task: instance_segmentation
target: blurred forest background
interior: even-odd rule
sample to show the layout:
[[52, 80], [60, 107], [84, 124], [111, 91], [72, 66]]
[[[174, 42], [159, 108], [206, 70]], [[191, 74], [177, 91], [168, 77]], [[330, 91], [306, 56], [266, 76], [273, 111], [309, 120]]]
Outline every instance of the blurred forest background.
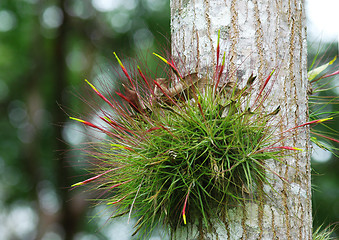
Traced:
[[[73, 149], [80, 148], [80, 143], [86, 141], [85, 135], [81, 134], [82, 126], [69, 120], [65, 112], [77, 115], [88, 111], [86, 104], [77, 95], [85, 93], [85, 78], [94, 83], [98, 81], [117, 82], [113, 71], [117, 67], [112, 52], [116, 51], [122, 59], [139, 55], [147, 56], [147, 62], [150, 69], [156, 69], [158, 60], [149, 53], [155, 52], [164, 53], [164, 46], [169, 51], [170, 25], [169, 0], [0, 0], [0, 239], [28, 239], [63, 240], [130, 239], [133, 224], [127, 225], [125, 220], [105, 224], [109, 214], [86, 199], [91, 198], [91, 194], [78, 189], [70, 191], [70, 185], [82, 179], [86, 160]], [[320, 149], [316, 149], [312, 159], [313, 173], [313, 200], [314, 226], [326, 226], [339, 220], [339, 160], [332, 154]], [[337, 42], [320, 44], [312, 41], [309, 45], [309, 63], [319, 53], [319, 64], [327, 62], [338, 54]], [[334, 129], [339, 130], [339, 119], [330, 123]], [[334, 88], [328, 95], [339, 95], [339, 88]], [[338, 85], [338, 78], [333, 78], [331, 84]], [[156, 232], [152, 239], [162, 239]], [[329, 107], [339, 111], [337, 104]]]

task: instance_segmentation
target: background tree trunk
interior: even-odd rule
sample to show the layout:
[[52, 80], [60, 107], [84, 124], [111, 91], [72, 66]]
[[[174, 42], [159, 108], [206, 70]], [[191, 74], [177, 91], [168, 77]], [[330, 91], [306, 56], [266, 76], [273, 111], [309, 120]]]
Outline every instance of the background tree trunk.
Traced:
[[[279, 104], [282, 110], [277, 118], [282, 122], [281, 127], [276, 131], [282, 131], [301, 124], [307, 122], [308, 118], [307, 90], [308, 86], [307, 69], [306, 27], [304, 1], [300, 0], [250, 0], [171, 0], [172, 55], [188, 72], [197, 72], [204, 74], [216, 65], [216, 51], [218, 30], [221, 29], [221, 52], [226, 52], [229, 70], [231, 78], [236, 79], [241, 83], [246, 81], [252, 73], [257, 76], [258, 87], [275, 67], [276, 69], [274, 85], [269, 98], [264, 104], [267, 111], [274, 110]], [[288, 180], [290, 184], [284, 182], [271, 175], [274, 191], [268, 186], [262, 186], [271, 198], [264, 198], [262, 204], [247, 202], [244, 207], [239, 206], [228, 210], [228, 216], [220, 221], [214, 221], [213, 232], [207, 232], [197, 225], [179, 229], [174, 235], [178, 239], [245, 239], [312, 239], [312, 233], [311, 190], [309, 142], [309, 131], [305, 127], [283, 143], [306, 150], [293, 156], [284, 158], [285, 162], [267, 161], [266, 165]]]

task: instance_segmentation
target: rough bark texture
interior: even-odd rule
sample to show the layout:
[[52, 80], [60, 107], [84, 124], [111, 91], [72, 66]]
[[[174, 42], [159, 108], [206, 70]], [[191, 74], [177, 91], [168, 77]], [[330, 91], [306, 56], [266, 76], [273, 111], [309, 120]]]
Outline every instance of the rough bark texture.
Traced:
[[[279, 132], [308, 121], [307, 89], [308, 85], [306, 63], [306, 30], [304, 0], [171, 0], [172, 54], [190, 72], [205, 73], [216, 64], [217, 31], [221, 29], [221, 51], [227, 54], [229, 71], [232, 78], [245, 81], [253, 73], [258, 76], [258, 81], [263, 81], [273, 68], [277, 68], [274, 85], [270, 97], [265, 104], [267, 111], [274, 110], [279, 104], [282, 109], [279, 117], [282, 123]], [[291, 138], [283, 142], [287, 145], [298, 147], [306, 150], [292, 157], [285, 157], [286, 163], [269, 161], [265, 164], [287, 179], [291, 183], [285, 183], [274, 176], [272, 182], [275, 192], [271, 190], [269, 186], [262, 186], [271, 198], [264, 198], [262, 204], [250, 203], [228, 210], [228, 216], [211, 219], [213, 223], [213, 232], [208, 232], [197, 225], [179, 229], [173, 236], [177, 239], [312, 239], [312, 229], [310, 168], [309, 143], [309, 134], [307, 129], [302, 129]]]

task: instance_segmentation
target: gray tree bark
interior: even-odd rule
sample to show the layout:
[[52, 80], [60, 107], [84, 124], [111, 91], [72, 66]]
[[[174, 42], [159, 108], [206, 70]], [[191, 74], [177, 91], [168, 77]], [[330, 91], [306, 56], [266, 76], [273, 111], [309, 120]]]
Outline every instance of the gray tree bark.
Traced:
[[[264, 81], [273, 68], [277, 68], [274, 85], [269, 98], [265, 103], [267, 111], [274, 110], [279, 104], [282, 110], [277, 118], [282, 123], [277, 131], [283, 131], [306, 122], [308, 118], [307, 90], [308, 86], [307, 73], [307, 52], [305, 10], [303, 0], [171, 0], [172, 55], [187, 72], [197, 72], [205, 74], [216, 65], [216, 51], [218, 30], [221, 29], [221, 51], [226, 53], [231, 78], [238, 79], [239, 83], [245, 82], [252, 73], [258, 76], [258, 81]], [[288, 180], [289, 184], [271, 174], [274, 191], [268, 186], [263, 186], [264, 191], [269, 195], [260, 203], [249, 202], [242, 206], [229, 209], [226, 217], [216, 216], [213, 220], [213, 231], [208, 231], [198, 225], [180, 228], [174, 234], [173, 238], [178, 239], [312, 239], [311, 188], [309, 142], [309, 131], [304, 128], [285, 140], [284, 145], [294, 146], [306, 150], [290, 157], [284, 158], [284, 163], [273, 161], [267, 161], [266, 165]]]

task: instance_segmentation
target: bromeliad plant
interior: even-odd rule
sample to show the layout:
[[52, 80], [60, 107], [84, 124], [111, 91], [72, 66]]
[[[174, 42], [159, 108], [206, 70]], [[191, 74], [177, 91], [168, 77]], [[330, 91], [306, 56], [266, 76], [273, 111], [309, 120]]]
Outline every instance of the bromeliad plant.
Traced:
[[[135, 230], [147, 235], [157, 225], [164, 225], [173, 230], [182, 225], [198, 222], [208, 227], [210, 217], [216, 217], [223, 211], [247, 199], [258, 200], [257, 196], [264, 194], [261, 186], [265, 184], [270, 185], [267, 172], [279, 177], [283, 181], [289, 182], [267, 166], [265, 160], [270, 159], [281, 161], [283, 157], [299, 149], [293, 146], [281, 145], [285, 133], [294, 131], [298, 128], [317, 123], [321, 123], [332, 118], [316, 119], [278, 134], [276, 125], [280, 106], [275, 106], [273, 112], [264, 112], [263, 105], [269, 91], [268, 84], [275, 71], [271, 72], [261, 83], [252, 75], [241, 90], [231, 79], [225, 63], [225, 53], [221, 60], [218, 40], [216, 67], [213, 74], [203, 75], [192, 73], [184, 76], [173, 61], [154, 53], [170, 70], [167, 79], [163, 78], [152, 79], [139, 68], [133, 73], [128, 71], [114, 52], [116, 58], [128, 82], [123, 84], [124, 92], [118, 92], [114, 95], [98, 91], [96, 87], [86, 80], [89, 85], [110, 110], [101, 109], [97, 117], [102, 121], [99, 125], [79, 118], [70, 118], [107, 135], [88, 151], [93, 158], [92, 178], [77, 183], [72, 186], [89, 185], [91, 189], [101, 192], [101, 203], [112, 207], [113, 217], [127, 215], [137, 219]], [[254, 97], [253, 84], [259, 84], [259, 89]]]

